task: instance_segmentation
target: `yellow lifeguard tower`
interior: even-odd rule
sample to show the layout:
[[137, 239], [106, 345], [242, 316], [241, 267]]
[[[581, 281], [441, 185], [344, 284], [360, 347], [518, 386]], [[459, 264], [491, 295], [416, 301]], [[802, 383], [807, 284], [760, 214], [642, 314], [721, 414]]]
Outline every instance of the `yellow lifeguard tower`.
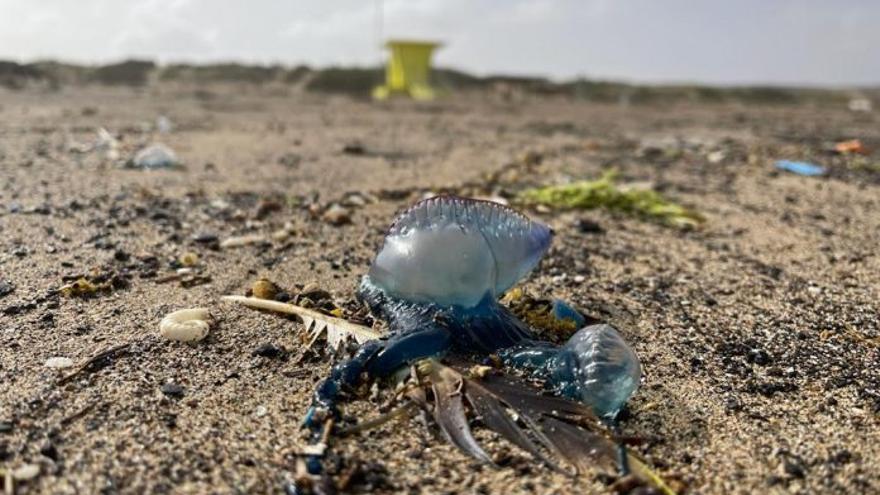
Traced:
[[384, 46], [390, 50], [390, 55], [386, 67], [386, 83], [373, 89], [373, 95], [374, 99], [385, 99], [394, 94], [405, 94], [416, 100], [430, 100], [436, 95], [429, 82], [431, 58], [434, 50], [441, 45], [436, 42], [401, 40], [389, 40]]

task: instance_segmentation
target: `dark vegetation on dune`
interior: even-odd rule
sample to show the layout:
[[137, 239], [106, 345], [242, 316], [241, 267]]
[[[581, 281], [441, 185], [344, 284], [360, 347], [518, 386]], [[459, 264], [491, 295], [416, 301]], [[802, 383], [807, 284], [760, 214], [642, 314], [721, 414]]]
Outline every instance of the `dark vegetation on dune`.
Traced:
[[[308, 91], [368, 98], [372, 88], [384, 81], [384, 69], [380, 67], [344, 67], [312, 68], [307, 66], [257, 65], [234, 63], [159, 65], [149, 60], [126, 60], [118, 63], [94, 66], [78, 65], [54, 61], [41, 61], [23, 64], [10, 61], [0, 61], [0, 87], [15, 90], [35, 87], [56, 90], [66, 85], [145, 86], [158, 81], [195, 84], [226, 83], [264, 85], [273, 84], [302, 86]], [[479, 76], [449, 68], [435, 68], [432, 75], [433, 84], [442, 91], [485, 91], [565, 97], [600, 102], [648, 103], [686, 101], [701, 103], [726, 103], [733, 102], [765, 104], [840, 103], [852, 96], [852, 90], [803, 88], [776, 86], [742, 86], [732, 87], [689, 85], [646, 85], [585, 79], [557, 82], [545, 78], [503, 75]], [[861, 88], [860, 92], [876, 99], [880, 94], [880, 88]]]

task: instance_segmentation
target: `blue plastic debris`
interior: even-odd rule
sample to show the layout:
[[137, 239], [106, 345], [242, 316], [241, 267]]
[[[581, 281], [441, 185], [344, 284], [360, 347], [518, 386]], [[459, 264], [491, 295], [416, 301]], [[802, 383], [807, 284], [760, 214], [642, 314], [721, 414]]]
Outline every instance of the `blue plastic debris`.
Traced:
[[818, 176], [823, 175], [827, 172], [826, 168], [812, 163], [786, 160], [780, 160], [775, 163], [775, 167], [778, 169], [804, 176]]

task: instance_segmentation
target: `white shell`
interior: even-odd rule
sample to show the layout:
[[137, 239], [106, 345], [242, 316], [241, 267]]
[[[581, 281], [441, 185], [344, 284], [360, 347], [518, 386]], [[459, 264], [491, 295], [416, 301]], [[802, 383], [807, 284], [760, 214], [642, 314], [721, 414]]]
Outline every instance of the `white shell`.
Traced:
[[36, 478], [40, 473], [40, 466], [36, 464], [25, 464], [13, 470], [11, 474], [13, 479], [20, 481], [27, 481]]
[[73, 360], [67, 357], [57, 357], [50, 357], [45, 361], [44, 366], [55, 369], [60, 369], [72, 367], [74, 364]]
[[163, 338], [174, 341], [185, 342], [193, 342], [202, 340], [206, 337], [210, 327], [209, 320], [210, 316], [207, 308], [180, 309], [165, 316], [159, 324], [160, 334]]
[[511, 287], [535, 267], [552, 241], [552, 232], [547, 226], [534, 221], [510, 208], [493, 202], [454, 197], [441, 196], [421, 201], [402, 214], [394, 223], [369, 272], [370, 280], [390, 293], [412, 301], [472, 307], [488, 296], [495, 298]]
[[160, 143], [156, 143], [141, 149], [134, 157], [132, 161], [135, 168], [144, 169], [151, 169], [172, 168], [182, 164], [174, 151], [167, 146]]

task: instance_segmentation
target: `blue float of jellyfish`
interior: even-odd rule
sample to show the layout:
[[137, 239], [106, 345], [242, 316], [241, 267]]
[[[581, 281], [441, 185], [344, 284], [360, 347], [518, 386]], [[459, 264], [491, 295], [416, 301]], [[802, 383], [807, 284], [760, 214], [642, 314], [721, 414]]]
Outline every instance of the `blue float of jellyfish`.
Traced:
[[[528, 327], [496, 300], [529, 273], [539, 262], [550, 246], [554, 233], [550, 228], [508, 207], [491, 202], [456, 197], [440, 196], [419, 202], [400, 215], [391, 227], [369, 271], [360, 284], [359, 294], [376, 316], [387, 321], [390, 330], [386, 338], [365, 343], [351, 359], [335, 366], [330, 375], [317, 389], [306, 423], [317, 427], [317, 419], [335, 414], [337, 401], [345, 388], [356, 385], [365, 373], [370, 378], [384, 377], [420, 359], [451, 353], [482, 356], [497, 353], [507, 365], [523, 369], [544, 380], [547, 388], [557, 394], [590, 405], [598, 416], [613, 419], [639, 384], [640, 368], [638, 359], [616, 330], [607, 324], [583, 327], [561, 347], [537, 340]], [[566, 307], [559, 307], [559, 311], [572, 311]]]

